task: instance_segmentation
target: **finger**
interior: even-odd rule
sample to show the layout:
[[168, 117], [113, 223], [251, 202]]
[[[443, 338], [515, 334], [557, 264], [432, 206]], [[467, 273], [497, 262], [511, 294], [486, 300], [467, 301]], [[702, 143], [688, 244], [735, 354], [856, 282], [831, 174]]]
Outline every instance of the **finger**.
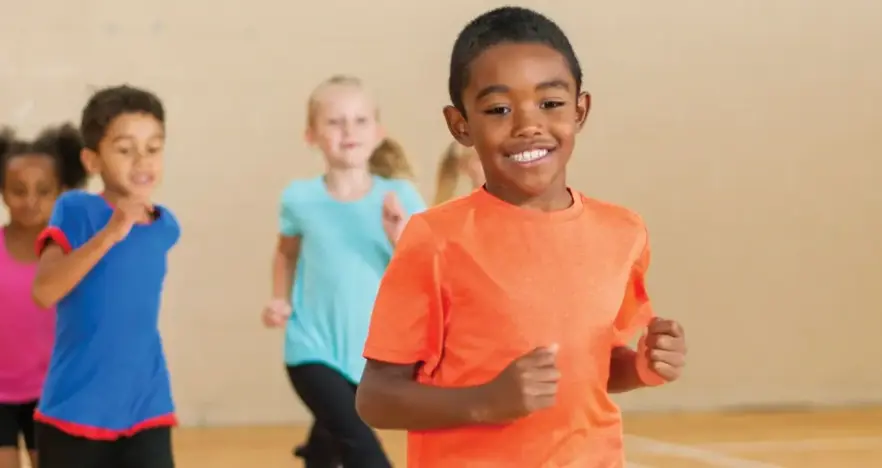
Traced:
[[528, 412], [531, 413], [545, 409], [553, 407], [556, 401], [556, 397], [552, 395], [529, 397], [527, 401], [525, 406]]
[[555, 349], [541, 347], [535, 349], [523, 357], [525, 358], [527, 366], [534, 367], [552, 367], [556, 365], [557, 353]]
[[670, 320], [655, 318], [650, 324], [648, 328], [648, 334], [669, 335], [678, 337], [682, 336], [682, 327], [677, 322]]
[[654, 363], [666, 364], [675, 367], [681, 367], [685, 366], [686, 357], [683, 353], [660, 350], [652, 350], [649, 357], [651, 362]]
[[397, 195], [393, 192], [388, 192], [384, 198], [384, 206], [390, 209], [394, 209], [399, 205], [399, 201]]
[[683, 339], [668, 335], [653, 335], [652, 340], [651, 349], [656, 349], [670, 351], [685, 352], [685, 343]]
[[681, 372], [681, 368], [669, 365], [669, 364], [661, 362], [655, 362], [652, 367], [655, 372], [660, 376], [666, 380], [670, 381], [675, 380], [679, 377]]
[[552, 396], [556, 395], [558, 390], [558, 385], [554, 383], [547, 382], [539, 383], [534, 382], [529, 384], [524, 390], [524, 394], [529, 397], [533, 397]]
[[536, 348], [530, 353], [539, 356], [556, 356], [559, 350], [559, 346], [557, 343], [553, 343], [547, 346], [541, 346]]
[[524, 380], [529, 382], [550, 383], [555, 383], [559, 381], [561, 376], [560, 372], [556, 368], [551, 367], [547, 368], [538, 368], [527, 371], [524, 375]]

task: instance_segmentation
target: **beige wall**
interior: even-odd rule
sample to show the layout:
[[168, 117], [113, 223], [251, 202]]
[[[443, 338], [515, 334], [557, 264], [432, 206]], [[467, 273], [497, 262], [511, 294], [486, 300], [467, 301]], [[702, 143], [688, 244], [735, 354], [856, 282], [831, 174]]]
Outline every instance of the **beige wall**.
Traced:
[[[882, 1], [845, 0], [837, 7], [823, 0], [637, 2], [557, 2], [527, 1], [556, 18], [571, 36], [585, 68], [595, 107], [571, 168], [571, 183], [580, 189], [641, 211], [649, 224], [655, 254], [650, 284], [658, 311], [685, 323], [691, 343], [690, 370], [682, 382], [664, 389], [634, 393], [621, 400], [627, 409], [694, 409], [752, 405], [881, 402], [882, 314], [876, 292], [882, 278], [882, 190], [882, 111]], [[448, 140], [439, 110], [446, 102], [447, 53], [460, 26], [491, 3], [465, 0], [365, 2], [326, 0], [296, 8], [297, 2], [226, 0], [124, 2], [109, 0], [53, 1], [4, 3], [0, 20], [0, 119], [31, 133], [45, 123], [75, 117], [92, 87], [125, 81], [155, 89], [168, 104], [170, 133], [167, 180], [160, 197], [178, 211], [185, 237], [173, 255], [162, 323], [180, 411], [186, 423], [233, 423], [288, 421], [306, 417], [282, 375], [280, 332], [262, 330], [257, 315], [268, 293], [268, 261], [275, 234], [276, 197], [288, 179], [316, 174], [322, 163], [302, 143], [305, 99], [313, 84], [335, 72], [361, 75], [376, 89], [389, 130], [413, 153], [423, 194], [430, 197], [436, 159]]]

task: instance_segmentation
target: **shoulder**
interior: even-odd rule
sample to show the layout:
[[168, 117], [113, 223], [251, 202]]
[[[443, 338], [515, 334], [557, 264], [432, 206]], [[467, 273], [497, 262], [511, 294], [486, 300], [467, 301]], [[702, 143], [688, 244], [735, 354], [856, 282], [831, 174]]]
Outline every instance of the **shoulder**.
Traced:
[[395, 179], [389, 178], [389, 179], [377, 176], [374, 180], [383, 187], [389, 190], [393, 190], [400, 193], [411, 193], [416, 192], [416, 187], [409, 179]]
[[283, 189], [281, 198], [283, 203], [289, 203], [303, 200], [307, 200], [321, 194], [324, 189], [321, 176], [307, 179], [299, 179], [292, 181]]
[[580, 196], [586, 213], [594, 226], [599, 226], [606, 230], [612, 235], [624, 241], [642, 246], [648, 242], [646, 225], [642, 217], [635, 211], [613, 203], [592, 198], [578, 192], [573, 193]]
[[441, 204], [433, 206], [414, 216], [421, 220], [427, 230], [432, 233], [436, 239], [453, 239], [462, 235], [466, 230], [467, 224], [474, 219], [474, 214], [477, 207], [473, 195], [468, 195], [461, 197], [452, 199]]
[[77, 189], [67, 191], [61, 194], [55, 202], [55, 206], [66, 208], [75, 208], [80, 207], [87, 209], [98, 206], [101, 206], [104, 202], [100, 195], [91, 193], [84, 190]]
[[155, 207], [159, 214], [159, 220], [169, 224], [175, 227], [179, 226], [178, 220], [174, 212], [165, 205], [161, 204], [157, 204]]

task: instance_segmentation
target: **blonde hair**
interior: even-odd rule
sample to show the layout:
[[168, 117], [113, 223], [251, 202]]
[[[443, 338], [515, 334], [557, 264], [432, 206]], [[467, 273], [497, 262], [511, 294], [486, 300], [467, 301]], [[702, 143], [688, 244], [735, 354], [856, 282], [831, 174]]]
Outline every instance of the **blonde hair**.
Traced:
[[[386, 138], [374, 150], [369, 160], [369, 171], [373, 174], [386, 178], [413, 178], [412, 168], [401, 145], [392, 139]], [[359, 78], [349, 75], [335, 75], [323, 81], [309, 96], [307, 107], [307, 123], [311, 128], [321, 107], [321, 94], [329, 88], [336, 86], [348, 86], [365, 91], [363, 83]], [[375, 109], [375, 117], [379, 122], [379, 109]]]
[[374, 151], [369, 160], [369, 171], [373, 174], [390, 179], [411, 179], [414, 177], [413, 170], [407, 158], [403, 148], [397, 141], [386, 137]]
[[[307, 104], [307, 126], [312, 126], [320, 108], [322, 103], [320, 98], [323, 92], [332, 87], [338, 86], [358, 88], [364, 90], [363, 82], [357, 77], [348, 75], [334, 75], [320, 83], [312, 92], [309, 96]], [[379, 113], [377, 109], [376, 116], [379, 121]]]
[[453, 198], [457, 187], [462, 169], [463, 158], [468, 156], [467, 148], [454, 141], [447, 148], [443, 154], [439, 164], [437, 172], [436, 191], [434, 202], [435, 205], [445, 202]]

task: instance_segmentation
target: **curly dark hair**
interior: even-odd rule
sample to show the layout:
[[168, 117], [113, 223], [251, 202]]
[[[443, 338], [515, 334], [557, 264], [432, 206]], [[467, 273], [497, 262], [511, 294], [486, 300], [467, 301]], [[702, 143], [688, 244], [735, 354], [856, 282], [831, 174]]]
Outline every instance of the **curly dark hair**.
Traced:
[[87, 181], [88, 175], [80, 156], [84, 145], [80, 133], [72, 123], [66, 123], [60, 125], [47, 128], [40, 133], [32, 142], [17, 137], [12, 129], [6, 128], [0, 131], [0, 172], [0, 190], [5, 186], [5, 175], [8, 162], [17, 157], [28, 155], [39, 155], [53, 158], [61, 186], [65, 189], [73, 189], [83, 187]]
[[86, 148], [97, 151], [100, 142], [104, 138], [111, 123], [118, 117], [125, 114], [147, 114], [157, 119], [161, 124], [165, 125], [165, 110], [161, 101], [154, 93], [127, 85], [122, 85], [100, 89], [94, 93], [82, 111], [80, 131]]

